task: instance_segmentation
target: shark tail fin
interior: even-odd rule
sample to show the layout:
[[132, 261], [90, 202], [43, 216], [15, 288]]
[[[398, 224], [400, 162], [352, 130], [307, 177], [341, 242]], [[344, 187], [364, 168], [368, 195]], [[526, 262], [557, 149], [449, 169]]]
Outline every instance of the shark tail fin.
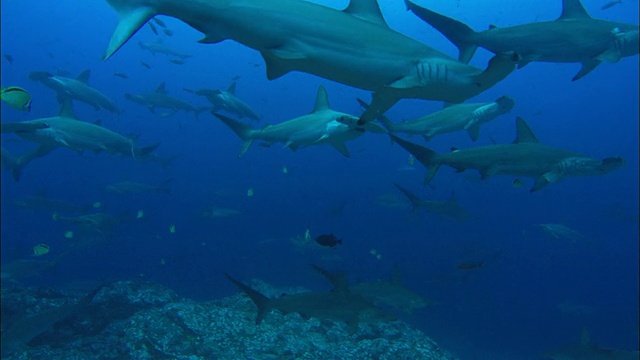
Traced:
[[120, 19], [116, 28], [113, 33], [108, 46], [102, 57], [103, 62], [109, 58], [121, 47], [141, 28], [152, 18], [157, 14], [156, 10], [148, 6], [137, 5], [133, 0], [108, 0], [108, 2], [116, 11]]
[[424, 182], [425, 185], [429, 184], [430, 182], [437, 172], [440, 166], [437, 160], [437, 153], [430, 149], [410, 142], [400, 138], [390, 133], [392, 140], [397, 143], [411, 154], [421, 163], [427, 168], [427, 175]]
[[242, 291], [248, 295], [258, 308], [258, 313], [256, 319], [256, 324], [260, 323], [269, 309], [270, 307], [270, 299], [264, 295], [257, 291], [231, 277], [229, 274], [225, 273], [225, 277], [235, 285]]
[[413, 193], [412, 192], [396, 183], [394, 183], [394, 186], [400, 191], [408, 198], [411, 203], [412, 207], [412, 211], [414, 211], [414, 212], [419, 210], [421, 205], [421, 199]]
[[517, 53], [510, 51], [508, 52], [500, 53], [491, 58], [487, 67], [482, 73], [474, 76], [475, 83], [480, 89], [485, 90], [491, 87], [506, 77], [515, 70], [518, 63], [521, 59], [521, 56]]
[[140, 160], [140, 161], [144, 160], [144, 158], [148, 156], [156, 149], [160, 146], [160, 142], [152, 145], [140, 148], [134, 147], [132, 149], [132, 154], [134, 158]]
[[409, 0], [405, 0], [406, 8], [441, 33], [459, 49], [459, 62], [468, 63], [476, 52], [477, 44], [473, 42], [474, 35], [476, 35], [475, 31], [465, 24], [461, 22], [417, 5]]
[[253, 140], [252, 136], [254, 131], [250, 126], [241, 122], [219, 114], [212, 112], [212, 114], [222, 121], [226, 125], [239, 137], [244, 141], [243, 145], [238, 157], [242, 157], [246, 152], [252, 144]]

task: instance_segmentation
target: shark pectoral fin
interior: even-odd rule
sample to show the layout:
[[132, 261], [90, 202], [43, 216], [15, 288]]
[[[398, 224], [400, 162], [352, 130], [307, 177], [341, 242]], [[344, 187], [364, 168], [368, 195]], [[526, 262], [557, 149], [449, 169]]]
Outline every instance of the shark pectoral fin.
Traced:
[[527, 65], [531, 62], [535, 60], [534, 59], [530, 57], [524, 57], [518, 62], [517, 67], [517, 69], [521, 69]]
[[489, 167], [484, 169], [481, 169], [479, 170], [480, 174], [482, 180], [489, 178], [489, 177], [498, 173], [498, 168], [494, 166], [493, 167]]
[[339, 152], [344, 156], [348, 158], [350, 157], [350, 153], [344, 142], [331, 142], [331, 145]]
[[382, 118], [385, 112], [401, 99], [401, 97], [397, 90], [390, 88], [386, 88], [373, 93], [371, 102], [364, 112], [360, 117], [358, 121], [358, 125], [363, 125], [376, 119]]
[[263, 51], [261, 53], [264, 60], [265, 60], [268, 80], [276, 79], [284, 75], [293, 70], [291, 67], [287, 66], [286, 62], [280, 58], [276, 56], [271, 52]]
[[213, 44], [218, 43], [226, 39], [226, 37], [217, 35], [215, 34], [206, 34], [205, 37], [200, 40], [198, 40], [198, 43], [205, 44]]
[[439, 164], [435, 164], [433, 165], [428, 167], [427, 170], [427, 174], [426, 176], [423, 184], [425, 185], [429, 185], [434, 176], [435, 176], [441, 165]]
[[535, 183], [531, 189], [530, 188], [530, 192], [535, 192], [543, 188], [550, 183], [543, 177], [539, 177], [535, 179]]
[[248, 150], [252, 144], [253, 143], [253, 139], [249, 139], [244, 141], [243, 142], [239, 155], [238, 153], [238, 156], [239, 158], [243, 156]]
[[585, 76], [595, 69], [602, 62], [598, 59], [590, 59], [582, 62], [582, 67], [580, 71], [576, 74], [572, 80], [573, 81], [579, 80], [581, 78]]
[[550, 171], [542, 175], [542, 177], [548, 182], [551, 183], [555, 183], [561, 180], [562, 176], [559, 172], [555, 171]]
[[476, 141], [478, 139], [480, 130], [480, 126], [476, 125], [472, 125], [466, 129], [472, 141]]
[[109, 58], [121, 47], [150, 19], [157, 14], [151, 7], [132, 7], [128, 2], [122, 1], [111, 1], [110, 3], [119, 14], [120, 20], [110, 40], [108, 47], [102, 57], [103, 62]]

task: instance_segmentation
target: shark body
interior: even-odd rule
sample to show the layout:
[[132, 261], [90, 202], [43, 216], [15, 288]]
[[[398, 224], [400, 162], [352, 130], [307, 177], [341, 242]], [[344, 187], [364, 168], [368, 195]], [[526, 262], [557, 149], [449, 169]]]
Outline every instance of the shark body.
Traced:
[[155, 108], [163, 108], [171, 110], [167, 115], [171, 115], [180, 110], [194, 113], [197, 118], [202, 111], [210, 109], [207, 107], [195, 107], [187, 102], [171, 96], [168, 94], [165, 88], [165, 83], [163, 82], [158, 86], [154, 92], [139, 94], [124, 94], [127, 99], [139, 104], [146, 106], [150, 112], [155, 113]]
[[213, 114], [235, 132], [244, 142], [242, 149], [239, 156], [243, 156], [254, 140], [261, 140], [270, 145], [274, 143], [281, 142], [294, 151], [302, 147], [327, 144], [332, 146], [344, 156], [349, 157], [350, 153], [344, 143], [361, 135], [365, 131], [345, 124], [357, 121], [357, 117], [344, 113], [335, 111], [330, 108], [327, 93], [324, 87], [320, 86], [317, 93], [314, 109], [311, 113], [274, 125], [268, 125], [261, 129], [254, 129], [243, 123], [218, 114]]
[[440, 215], [444, 217], [460, 220], [467, 220], [472, 217], [458, 202], [454, 194], [449, 201], [424, 200], [419, 197], [407, 189], [399, 185], [394, 183], [395, 187], [407, 197], [411, 203], [413, 212], [424, 209], [428, 212]]
[[555, 183], [566, 177], [600, 175], [608, 173], [618, 168], [624, 163], [620, 157], [610, 157], [600, 160], [574, 152], [546, 145], [540, 143], [524, 120], [518, 117], [516, 121], [517, 135], [515, 143], [484, 146], [471, 149], [455, 150], [450, 153], [438, 154], [431, 150], [391, 135], [397, 143], [408, 151], [427, 168], [428, 172], [425, 183], [429, 183], [441, 165], [448, 165], [460, 172], [469, 169], [477, 169], [483, 179], [493, 175], [509, 175], [534, 178], [535, 183], [531, 190], [533, 192], [541, 189], [550, 183]]
[[138, 147], [132, 139], [98, 125], [78, 120], [73, 113], [71, 107], [71, 102], [68, 98], [63, 104], [58, 116], [21, 122], [8, 122], [0, 124], [0, 133], [14, 133], [25, 140], [37, 143], [39, 146], [30, 159], [44, 156], [57, 148], [68, 148], [80, 153], [84, 151], [92, 151], [97, 153], [104, 152], [111, 154], [117, 154], [142, 160], [160, 145], [157, 144], [146, 147]]
[[214, 112], [221, 110], [234, 114], [241, 118], [245, 117], [259, 122], [259, 116], [249, 105], [237, 97], [235, 95], [236, 82], [233, 82], [226, 91], [218, 89], [201, 89], [194, 92], [198, 95], [204, 96], [212, 103]]
[[506, 96], [498, 98], [495, 102], [483, 103], [472, 103], [454, 104], [434, 113], [412, 120], [407, 121], [400, 123], [394, 123], [390, 121], [384, 116], [379, 119], [388, 131], [392, 133], [400, 132], [409, 134], [422, 135], [427, 142], [433, 137], [439, 134], [466, 130], [473, 141], [477, 140], [481, 125], [494, 119], [498, 116], [509, 112], [513, 107], [515, 103], [513, 99]]
[[90, 76], [90, 70], [86, 69], [75, 79], [57, 75], [53, 75], [45, 71], [36, 71], [30, 73], [29, 78], [35, 81], [39, 81], [44, 85], [56, 91], [58, 100], [61, 104], [67, 97], [93, 106], [96, 110], [103, 109], [113, 113], [121, 113], [122, 111], [115, 102], [96, 89], [88, 85], [88, 81]]
[[519, 56], [511, 52], [494, 56], [485, 71], [460, 62], [428, 46], [390, 29], [385, 22], [376, 0], [352, 0], [343, 11], [306, 1], [292, 0], [267, 1], [257, 0], [228, 1], [224, 0], [106, 0], [118, 13], [120, 19], [102, 59], [108, 59], [151, 18], [160, 14], [178, 18], [205, 35], [200, 43], [218, 43], [228, 38], [260, 52], [266, 63], [268, 79], [276, 79], [291, 71], [305, 72], [354, 87], [374, 91], [371, 107], [361, 115], [358, 123], [363, 124], [373, 120], [403, 98], [412, 98], [461, 102], [493, 86], [514, 70]]
[[579, 343], [566, 346], [562, 348], [548, 352], [544, 354], [545, 358], [556, 360], [637, 360], [640, 356], [640, 352], [601, 347], [591, 341], [587, 330], [583, 328], [580, 341]]
[[573, 77], [574, 81], [588, 74], [604, 61], [614, 63], [625, 57], [637, 55], [639, 44], [639, 26], [635, 25], [591, 18], [579, 0], [563, 0], [563, 8], [561, 16], [554, 21], [538, 22], [502, 28], [492, 27], [487, 31], [476, 32], [465, 24], [419, 6], [411, 1], [405, 0], [408, 9], [438, 30], [459, 48], [459, 60], [466, 63], [470, 61], [478, 45], [496, 54], [514, 50], [522, 57], [519, 68], [533, 61], [565, 63], [581, 63], [583, 68]]

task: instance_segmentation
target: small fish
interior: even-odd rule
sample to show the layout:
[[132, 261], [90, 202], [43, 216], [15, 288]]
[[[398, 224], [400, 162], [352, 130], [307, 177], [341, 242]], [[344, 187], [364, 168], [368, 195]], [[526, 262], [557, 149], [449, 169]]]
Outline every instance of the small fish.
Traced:
[[622, 0], [613, 0], [608, 2], [601, 7], [601, 10], [605, 10], [610, 8], [614, 6], [622, 3]]
[[144, 211], [142, 210], [138, 210], [136, 217], [138, 219], [142, 218], [144, 215]]
[[98, 209], [102, 207], [102, 203], [98, 201], [97, 201], [93, 203], [92, 206], [94, 209]]
[[146, 67], [144, 68], [150, 69], [151, 67], [150, 65], [142, 61], [140, 61], [141, 66]]
[[33, 247], [33, 256], [41, 256], [47, 254], [48, 252], [49, 254], [50, 248], [48, 245], [44, 244], [39, 244]]
[[113, 75], [118, 77], [126, 79], [130, 77], [126, 74], [121, 72], [114, 72], [114, 74]]
[[64, 233], [64, 237], [68, 239], [72, 239], [74, 236], [74, 232], [70, 230], [69, 230]]
[[169, 29], [163, 29], [163, 32], [166, 34], [164, 35], [171, 36], [173, 35], [173, 31]]
[[171, 224], [169, 228], [170, 233], [173, 234], [176, 232], [176, 228], [174, 224]]
[[173, 58], [168, 60], [171, 61], [169, 62], [180, 65], [185, 64], [185, 61], [181, 59], [177, 58]]
[[342, 239], [338, 239], [335, 235], [331, 234], [324, 234], [326, 235], [321, 235], [316, 238], [315, 240], [318, 244], [322, 246], [333, 247], [337, 246], [338, 244], [342, 244]]
[[13, 63], [14, 59], [10, 54], [3, 54], [3, 56], [10, 64]]
[[284, 174], [288, 174], [288, 172], [289, 172], [287, 167], [285, 166], [283, 166], [282, 169], [282, 173]]
[[254, 190], [253, 188], [249, 188], [247, 191], [247, 197], [252, 197], [254, 194]]
[[148, 22], [148, 24], [152, 31], [155, 35], [158, 35], [158, 32], [155, 26], [152, 22]]
[[166, 28], [167, 26], [163, 21], [158, 19], [159, 18], [154, 17], [153, 19], [152, 17], [153, 22], [154, 22], [159, 26], [162, 28]]
[[311, 240], [310, 229], [307, 228], [304, 235], [304, 239], [308, 241]]
[[408, 162], [410, 166], [414, 165], [415, 161], [415, 157], [411, 154], [410, 153], [408, 160]]
[[23, 111], [31, 111], [31, 103], [32, 99], [30, 94], [24, 89], [19, 87], [13, 86], [8, 87], [0, 89], [0, 98], [11, 107]]

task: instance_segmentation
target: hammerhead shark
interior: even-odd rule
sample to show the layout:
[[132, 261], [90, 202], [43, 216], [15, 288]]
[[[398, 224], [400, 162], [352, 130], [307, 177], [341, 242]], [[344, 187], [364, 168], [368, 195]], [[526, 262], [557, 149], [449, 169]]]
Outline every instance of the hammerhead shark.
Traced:
[[139, 41], [138, 43], [140, 48], [147, 51], [151, 52], [155, 57], [156, 53], [165, 55], [169, 57], [174, 58], [184, 59], [192, 57], [192, 55], [186, 54], [181, 53], [167, 47], [161, 42], [145, 42]]
[[588, 331], [584, 328], [582, 328], [580, 343], [567, 346], [544, 354], [545, 358], [556, 360], [637, 360], [640, 355], [639, 351], [632, 351], [608, 348], [599, 346], [591, 341]]
[[341, 274], [335, 274], [314, 265], [314, 269], [327, 278], [333, 285], [333, 289], [329, 292], [309, 292], [287, 295], [277, 298], [271, 299], [237, 280], [225, 273], [225, 277], [250, 297], [258, 309], [256, 324], [260, 324], [267, 313], [274, 309], [281, 311], [286, 314], [291, 313], [298, 313], [305, 319], [312, 317], [345, 322], [348, 326], [348, 330], [351, 335], [357, 332], [359, 323], [362, 318], [377, 321], [390, 321], [396, 319], [392, 315], [380, 309], [364, 298], [350, 292], [345, 277]]
[[188, 112], [193, 112], [197, 118], [202, 111], [211, 109], [208, 107], [195, 107], [187, 102], [171, 96], [168, 94], [165, 88], [165, 83], [163, 82], [158, 86], [154, 92], [139, 94], [125, 94], [126, 98], [136, 103], [144, 105], [148, 108], [150, 112], [155, 113], [155, 108], [163, 108], [170, 109], [170, 112], [166, 115], [171, 115], [180, 110]]
[[196, 90], [195, 94], [206, 97], [213, 105], [213, 111], [216, 112], [223, 110], [236, 115], [241, 118], [246, 117], [252, 120], [259, 121], [259, 116], [250, 106], [235, 95], [236, 82], [233, 82], [226, 91], [218, 89], [204, 89]]
[[359, 118], [358, 125], [372, 121], [403, 98], [412, 98], [461, 102], [493, 86], [513, 71], [519, 58], [518, 54], [512, 52], [502, 53], [493, 57], [485, 71], [457, 61], [445, 54], [389, 28], [382, 15], [377, 0], [351, 0], [348, 6], [342, 11], [308, 1], [292, 0], [265, 1], [261, 0], [209, 0], [106, 0], [118, 13], [120, 19], [102, 59], [107, 60], [153, 17], [160, 14], [177, 18], [204, 34], [200, 42], [209, 44], [231, 39], [260, 52], [266, 63], [268, 79], [276, 79], [291, 71], [305, 72], [354, 87], [374, 91], [371, 105]]
[[540, 143], [525, 121], [519, 116], [516, 120], [517, 137], [512, 144], [501, 144], [484, 146], [476, 148], [455, 150], [445, 154], [439, 154], [425, 147], [409, 142], [391, 134], [392, 139], [409, 152], [428, 169], [425, 185], [429, 183], [441, 165], [448, 165], [460, 172], [470, 169], [479, 170], [482, 180], [494, 175], [509, 175], [534, 178], [536, 184], [529, 190], [532, 192], [540, 190], [550, 183], [555, 183], [567, 177], [601, 175], [608, 173], [619, 168], [623, 163], [623, 159], [619, 157], [608, 157], [601, 160], [566, 150], [546, 145]]
[[452, 192], [451, 200], [447, 201], [423, 200], [409, 190], [394, 182], [394, 186], [408, 198], [412, 206], [412, 211], [416, 212], [421, 209], [424, 209], [429, 212], [446, 217], [458, 220], [467, 220], [472, 217], [458, 202], [454, 194]]
[[[96, 152], [106, 152], [112, 154], [117, 154], [142, 160], [158, 147], [160, 143], [145, 147], [139, 147], [135, 144], [134, 140], [95, 124], [78, 120], [72, 110], [70, 99], [66, 99], [62, 105], [58, 116], [19, 122], [3, 122], [0, 126], [0, 133], [13, 133], [26, 140], [37, 143], [39, 145], [32, 158], [42, 157], [59, 147], [68, 148], [80, 153], [86, 150]], [[14, 177], [19, 176], [19, 169], [14, 169]]]
[[463, 23], [419, 6], [410, 0], [404, 0], [408, 9], [440, 32], [459, 48], [459, 61], [467, 63], [472, 59], [478, 45], [496, 54], [515, 50], [522, 58], [517, 66], [522, 67], [532, 61], [568, 63], [581, 63], [582, 67], [572, 80], [577, 80], [588, 74], [604, 61], [614, 63], [625, 57], [637, 55], [639, 51], [639, 26], [592, 18], [585, 9], [579, 0], [563, 0], [562, 16], [553, 21], [537, 22], [502, 28], [491, 26], [488, 30], [477, 32]]
[[[263, 140], [269, 145], [278, 142], [283, 142], [285, 146], [295, 151], [299, 148], [314, 145], [329, 144], [346, 157], [350, 156], [349, 151], [344, 143], [359, 136], [364, 132], [364, 128], [354, 127], [346, 124], [356, 122], [358, 118], [348, 114], [332, 110], [329, 105], [328, 96], [324, 86], [319, 86], [315, 104], [312, 113], [273, 125], [268, 125], [260, 129], [253, 129], [248, 125], [219, 114], [213, 114], [217, 117], [244, 141], [239, 157], [243, 156], [254, 140]], [[376, 125], [372, 123], [364, 126], [368, 128]]]
[[41, 82], [44, 85], [56, 91], [58, 102], [63, 103], [66, 97], [86, 103], [92, 106], [97, 110], [102, 108], [114, 113], [120, 113], [123, 111], [117, 107], [115, 102], [96, 89], [88, 85], [88, 81], [91, 73], [89, 69], [83, 71], [76, 79], [51, 74], [45, 71], [35, 71], [30, 73], [29, 78], [32, 80]]
[[436, 135], [463, 130], [466, 130], [472, 140], [476, 141], [479, 135], [481, 125], [490, 121], [501, 115], [510, 111], [515, 106], [515, 102], [511, 97], [503, 96], [493, 102], [483, 103], [472, 103], [452, 104], [439, 111], [411, 120], [405, 121], [401, 123], [392, 123], [386, 116], [382, 116], [378, 119], [388, 131], [394, 133], [400, 132], [421, 135], [428, 141]]

